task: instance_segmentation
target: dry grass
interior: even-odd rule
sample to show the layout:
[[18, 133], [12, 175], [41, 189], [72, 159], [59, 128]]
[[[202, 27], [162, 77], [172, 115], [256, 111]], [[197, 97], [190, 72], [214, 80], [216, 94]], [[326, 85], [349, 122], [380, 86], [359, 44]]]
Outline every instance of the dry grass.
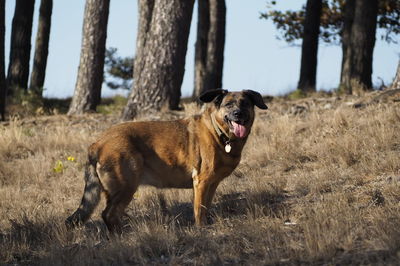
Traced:
[[[259, 113], [240, 165], [234, 173], [221, 184], [217, 191], [210, 217], [211, 225], [200, 229], [193, 226], [191, 200], [192, 190], [158, 190], [146, 187], [140, 189], [129, 207], [125, 230], [121, 237], [109, 236], [100, 218], [101, 206], [86, 226], [69, 232], [64, 227], [64, 219], [78, 206], [83, 188], [82, 172], [87, 146], [101, 130], [117, 122], [116, 115], [90, 115], [81, 117], [51, 116], [12, 121], [0, 127], [0, 264], [80, 265], [171, 264], [397, 264], [400, 258], [400, 106], [398, 100], [374, 104], [356, 109], [345, 103], [356, 99], [320, 98], [316, 97], [294, 101], [273, 100], [268, 111]], [[198, 111], [193, 105], [186, 105], [187, 114]], [[74, 162], [66, 159], [70, 156], [77, 158]], [[174, 113], [165, 117], [183, 115]]]

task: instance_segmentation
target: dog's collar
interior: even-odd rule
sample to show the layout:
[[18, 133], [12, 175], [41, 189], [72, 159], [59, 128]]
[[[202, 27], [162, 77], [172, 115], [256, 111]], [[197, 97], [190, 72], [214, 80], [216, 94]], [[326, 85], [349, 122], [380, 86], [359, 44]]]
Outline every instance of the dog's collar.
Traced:
[[211, 116], [211, 120], [213, 127], [222, 143], [223, 143], [225, 147], [225, 150], [228, 154], [231, 150], [231, 143], [233, 142], [223, 128], [221, 128], [215, 118], [214, 114], [212, 112]]

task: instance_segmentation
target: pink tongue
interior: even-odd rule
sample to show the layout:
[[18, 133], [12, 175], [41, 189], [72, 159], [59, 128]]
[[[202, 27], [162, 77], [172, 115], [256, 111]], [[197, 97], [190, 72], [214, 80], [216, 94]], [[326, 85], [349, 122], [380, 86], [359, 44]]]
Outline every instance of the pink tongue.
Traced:
[[236, 137], [242, 138], [246, 136], [246, 128], [244, 126], [232, 121], [231, 122], [233, 126], [233, 130]]

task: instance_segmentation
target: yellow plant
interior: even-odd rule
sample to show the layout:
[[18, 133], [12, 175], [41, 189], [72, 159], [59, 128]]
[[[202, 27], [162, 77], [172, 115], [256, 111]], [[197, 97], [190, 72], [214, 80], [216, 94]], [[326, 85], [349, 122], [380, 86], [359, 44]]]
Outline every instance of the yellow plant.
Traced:
[[75, 157], [71, 156], [70, 155], [67, 159], [68, 161], [75, 162], [76, 161]]
[[63, 161], [58, 160], [56, 163], [55, 167], [53, 169], [54, 172], [57, 173], [62, 173], [64, 170], [64, 166], [62, 162]]

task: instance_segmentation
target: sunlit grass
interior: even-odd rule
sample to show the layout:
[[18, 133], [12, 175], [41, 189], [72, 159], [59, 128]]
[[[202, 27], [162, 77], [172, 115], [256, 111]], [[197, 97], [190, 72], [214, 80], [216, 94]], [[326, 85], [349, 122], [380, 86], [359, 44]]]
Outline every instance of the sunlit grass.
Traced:
[[[313, 98], [286, 101], [275, 99], [266, 111], [257, 111], [257, 118], [242, 157], [242, 162], [231, 176], [222, 182], [217, 191], [209, 218], [211, 224], [203, 228], [194, 228], [191, 201], [193, 191], [173, 189], [158, 190], [150, 187], [140, 187], [127, 210], [124, 231], [120, 238], [109, 235], [100, 217], [104, 200], [87, 225], [68, 232], [64, 226], [64, 219], [78, 207], [83, 191], [83, 170], [86, 158], [86, 148], [100, 132], [118, 121], [119, 110], [110, 111], [111, 115], [96, 114], [72, 117], [62, 115], [37, 117], [34, 123], [30, 120], [14, 120], [0, 127], [0, 264], [81, 265], [111, 264], [116, 265], [149, 264], [244, 264], [248, 265], [271, 264], [397, 264], [400, 244], [400, 103], [395, 101], [354, 109], [345, 98]], [[185, 104], [186, 114], [194, 114], [200, 110], [195, 104]], [[165, 120], [178, 115], [174, 113], [161, 115]]]

